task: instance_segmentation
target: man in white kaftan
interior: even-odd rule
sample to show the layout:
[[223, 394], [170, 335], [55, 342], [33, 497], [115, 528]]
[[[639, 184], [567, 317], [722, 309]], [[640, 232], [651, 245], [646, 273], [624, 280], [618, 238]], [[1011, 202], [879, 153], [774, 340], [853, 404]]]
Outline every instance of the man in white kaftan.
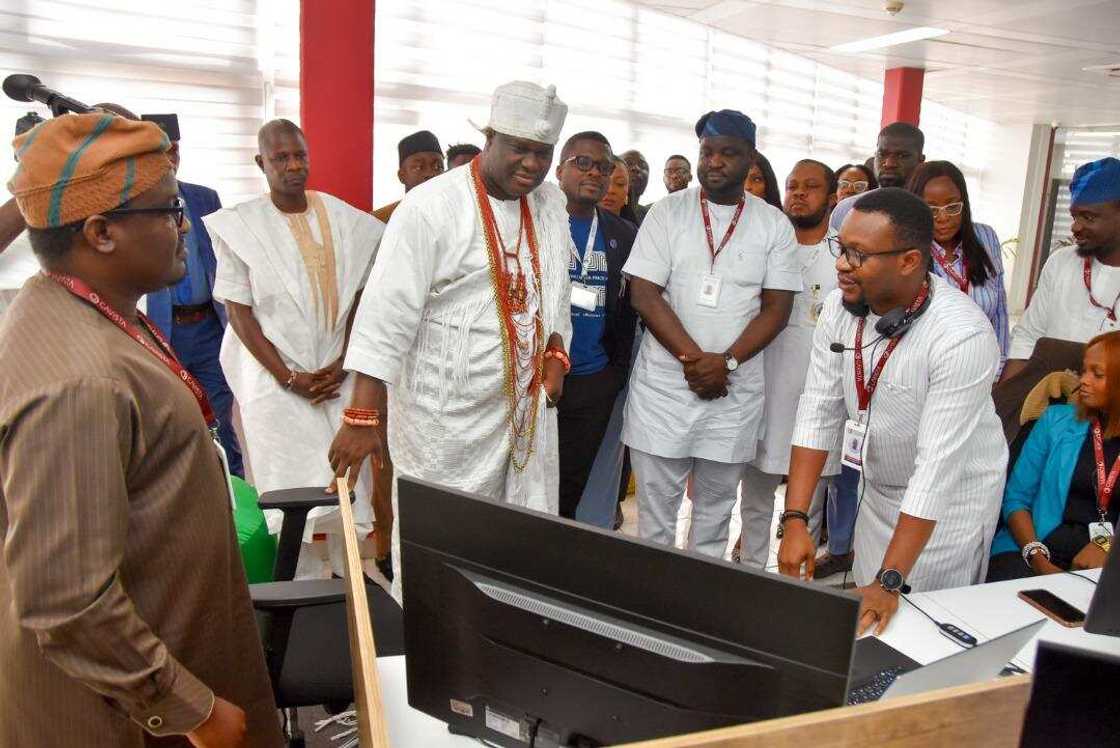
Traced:
[[[566, 111], [553, 90], [521, 82], [504, 85], [495, 92], [485, 150], [467, 168], [451, 170], [411, 190], [394, 212], [371, 277], [371, 289], [359, 307], [345, 366], [359, 375], [353, 406], [381, 409], [387, 396], [388, 444], [397, 475], [412, 476], [555, 515], [558, 505], [557, 421], [553, 408], [562, 380], [561, 358], [544, 357], [545, 348], [563, 353], [570, 338], [570, 285], [567, 266], [573, 250], [564, 195], [555, 185], [542, 185]], [[361, 428], [344, 425], [331, 449], [332, 464], [341, 475], [374, 452]], [[500, 279], [517, 277], [519, 271], [525, 279], [525, 308], [507, 304]], [[394, 594], [400, 595], [399, 522], [393, 535]], [[493, 226], [500, 247], [493, 246], [487, 226]], [[538, 254], [539, 276], [534, 270], [533, 246]], [[393, 485], [394, 514], [399, 494]]]
[[[352, 387], [341, 368], [350, 317], [368, 276], [384, 226], [373, 217], [328, 194], [302, 190], [303, 180], [283, 177], [297, 166], [268, 174], [272, 193], [204, 218], [215, 247], [217, 266], [214, 294], [231, 312], [220, 355], [223, 370], [239, 405], [251, 478], [259, 492], [309, 486], [329, 486], [333, 475], [325, 453], [338, 426]], [[327, 533], [331, 565], [340, 575], [345, 568], [338, 509], [318, 508], [310, 512], [297, 577], [320, 576], [324, 573], [315, 554], [306, 552], [313, 533]], [[294, 152], [306, 147], [298, 128], [268, 124], [262, 132], [263, 161], [278, 151]], [[370, 531], [372, 522], [368, 474], [357, 484], [354, 511], [359, 533]], [[339, 373], [327, 382], [326, 373], [316, 381], [315, 374], [333, 369]], [[271, 530], [278, 531], [279, 517], [270, 517]]]

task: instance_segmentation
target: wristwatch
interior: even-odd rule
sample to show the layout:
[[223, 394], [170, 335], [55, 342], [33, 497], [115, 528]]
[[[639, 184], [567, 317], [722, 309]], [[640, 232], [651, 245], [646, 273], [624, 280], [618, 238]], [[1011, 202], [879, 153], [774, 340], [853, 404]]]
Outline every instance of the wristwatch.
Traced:
[[905, 583], [904, 576], [899, 570], [889, 569], [880, 569], [876, 574], [875, 579], [885, 591], [893, 593], [899, 592], [903, 594], [908, 594], [911, 590], [910, 586]]
[[739, 365], [739, 362], [730, 351], [724, 354], [726, 368], [728, 372], [735, 372]]

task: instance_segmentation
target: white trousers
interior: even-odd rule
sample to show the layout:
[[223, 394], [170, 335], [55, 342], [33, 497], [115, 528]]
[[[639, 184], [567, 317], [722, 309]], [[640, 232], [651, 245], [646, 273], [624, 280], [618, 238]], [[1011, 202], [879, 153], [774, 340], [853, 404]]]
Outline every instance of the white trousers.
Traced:
[[[747, 463], [742, 472], [741, 502], [740, 511], [742, 522], [740, 559], [742, 563], [748, 563], [763, 568], [768, 560], [775, 503], [775, 493], [781, 482], [782, 476], [764, 472]], [[819, 542], [819, 535], [830, 478], [822, 477], [818, 483], [810, 504], [809, 532], [815, 543]]]
[[639, 536], [644, 539], [672, 546], [675, 540], [678, 514], [690, 474], [692, 478], [691, 490], [692, 512], [687, 548], [721, 559], [726, 551], [730, 520], [743, 467], [743, 463], [724, 463], [698, 458], [669, 458], [652, 455], [631, 447], [631, 461], [637, 487], [639, 512], [638, 523]]

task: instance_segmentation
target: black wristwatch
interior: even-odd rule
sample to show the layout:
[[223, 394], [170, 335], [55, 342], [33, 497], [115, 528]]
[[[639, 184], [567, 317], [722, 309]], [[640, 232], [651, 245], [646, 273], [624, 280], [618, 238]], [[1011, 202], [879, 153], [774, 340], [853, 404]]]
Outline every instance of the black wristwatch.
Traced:
[[804, 512], [796, 510], [788, 510], [782, 512], [779, 517], [779, 521], [776, 531], [776, 538], [781, 539], [784, 534], [784, 524], [787, 519], [802, 519], [808, 527], [809, 521], [809, 516]]
[[876, 574], [875, 578], [879, 583], [882, 589], [888, 592], [906, 594], [910, 593], [911, 587], [905, 583], [904, 575], [896, 569], [880, 569]]

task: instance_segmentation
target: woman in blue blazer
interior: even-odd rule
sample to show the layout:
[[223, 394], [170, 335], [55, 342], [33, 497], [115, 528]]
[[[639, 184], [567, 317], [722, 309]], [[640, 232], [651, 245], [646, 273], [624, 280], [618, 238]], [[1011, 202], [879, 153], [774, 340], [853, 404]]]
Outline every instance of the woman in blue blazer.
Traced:
[[[1001, 510], [1005, 525], [993, 539], [987, 582], [1000, 581], [1078, 569], [1097, 568], [1104, 564], [1120, 507], [1120, 330], [1095, 337], [1086, 345], [1078, 403], [1049, 406], [1030, 433], [1007, 484]], [[1098, 475], [1098, 460], [1102, 462], [1103, 482]]]

